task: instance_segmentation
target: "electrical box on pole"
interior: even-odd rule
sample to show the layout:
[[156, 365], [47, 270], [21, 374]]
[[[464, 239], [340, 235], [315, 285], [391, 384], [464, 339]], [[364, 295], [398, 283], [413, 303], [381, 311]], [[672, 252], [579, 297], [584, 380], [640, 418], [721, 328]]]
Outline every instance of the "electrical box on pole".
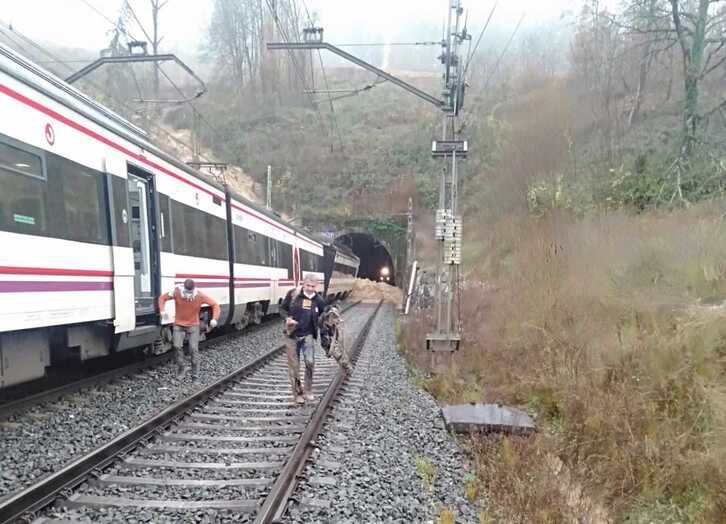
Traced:
[[457, 158], [462, 159], [466, 158], [468, 155], [468, 142], [465, 140], [441, 140], [437, 141], [435, 139], [432, 143], [432, 158], [450, 158], [455, 154]]

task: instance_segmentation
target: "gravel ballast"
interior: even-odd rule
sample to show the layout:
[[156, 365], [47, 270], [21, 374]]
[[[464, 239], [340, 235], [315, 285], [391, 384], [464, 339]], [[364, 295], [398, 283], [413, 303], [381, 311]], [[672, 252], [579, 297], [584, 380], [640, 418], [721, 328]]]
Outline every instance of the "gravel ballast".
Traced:
[[[455, 516], [456, 522], [479, 522], [479, 503], [470, 504], [465, 497], [465, 478], [469, 461], [445, 429], [434, 399], [414, 385], [403, 358], [397, 353], [394, 329], [395, 313], [391, 304], [384, 304], [374, 322], [360, 358], [317, 442], [318, 446], [299, 483], [285, 522], [434, 522], [445, 515]], [[168, 365], [73, 395], [61, 401], [34, 408], [0, 430], [0, 484], [5, 492], [30, 484], [37, 476], [60, 467], [75, 457], [94, 448], [193, 391], [189, 378], [180, 383], [173, 376], [173, 367]], [[116, 508], [47, 509], [44, 516], [83, 521], [125, 522], [251, 522], [254, 516], [246, 512], [207, 510], [138, 509]], [[220, 342], [219, 346], [202, 353], [201, 385], [210, 383], [279, 344], [279, 321], [257, 328], [233, 341]], [[97, 487], [85, 484], [80, 491], [92, 495], [112, 495], [146, 499], [172, 498], [186, 500], [215, 499], [260, 500], [269, 486], [205, 488], [142, 486]], [[239, 478], [270, 475], [262, 471], [256, 473], [206, 472], [190, 469], [168, 473], [169, 478]], [[365, 305], [346, 312], [346, 334], [350, 343], [375, 305]], [[193, 462], [224, 461], [224, 457], [200, 453], [194, 443], [183, 460]], [[118, 462], [103, 473], [122, 475], [145, 475], [147, 470], [127, 467]], [[238, 461], [270, 460], [269, 456], [253, 454], [226, 459]], [[140, 458], [164, 459], [151, 445]], [[264, 447], [289, 446], [293, 444], [269, 442]], [[167, 477], [167, 472], [148, 471], [148, 475]], [[1, 478], [9, 471], [11, 480]]]
[[373, 326], [360, 359], [347, 385], [343, 399], [329, 418], [313, 462], [306, 467], [305, 478], [298, 486], [295, 497], [301, 503], [292, 505], [285, 519], [289, 522], [433, 522], [444, 515], [453, 513], [457, 522], [478, 522], [480, 509], [465, 498], [465, 477], [469, 459], [457, 448], [452, 438], [446, 431], [437, 404], [429, 394], [414, 385], [403, 358], [397, 353], [394, 329], [395, 314], [390, 304], [384, 304]]
[[[19, 414], [8, 420], [0, 421], [0, 498], [28, 486], [40, 477], [59, 469], [74, 459], [93, 450], [175, 402], [188, 396], [199, 387], [210, 384], [281, 344], [281, 321], [272, 317], [264, 325], [252, 327], [238, 337], [219, 342], [200, 352], [200, 385], [192, 385], [190, 371], [181, 381], [175, 377], [175, 366], [171, 363], [118, 379], [96, 388], [85, 389], [52, 402], [41, 404]], [[345, 313], [346, 318], [359, 307]], [[189, 357], [185, 355], [185, 362], [189, 368]]]
[[[183, 448], [189, 452], [169, 454], [154, 451], [158, 446], [169, 444], [155, 440], [147, 448], [140, 448], [105, 470], [104, 474], [171, 479], [216, 479], [237, 480], [244, 479], [255, 482], [254, 486], [196, 487], [137, 485], [116, 485], [96, 486], [91, 483], [84, 484], [75, 493], [79, 495], [125, 497], [136, 500], [206, 501], [219, 500], [247, 501], [253, 505], [262, 501], [280, 467], [246, 470], [233, 468], [213, 471], [189, 467], [182, 469], [165, 467], [152, 469], [133, 467], [128, 467], [128, 459], [167, 459], [180, 462], [220, 462], [231, 466], [233, 462], [260, 462], [285, 460], [278, 454], [271, 455], [265, 451], [251, 453], [242, 457], [231, 456], [225, 452], [202, 454], [198, 443], [190, 442]], [[142, 509], [134, 507], [115, 507], [95, 508], [84, 505], [78, 508], [49, 508], [44, 513], [44, 517], [77, 522], [247, 522], [254, 520], [254, 512], [207, 509], [176, 508]], [[315, 383], [324, 388], [331, 375], [338, 367], [333, 360], [326, 359], [318, 347], [316, 360]], [[286, 373], [282, 373], [280, 364], [285, 360], [279, 357], [272, 364], [276, 369], [271, 371], [259, 370], [241, 384], [278, 377], [283, 390], [287, 388]], [[372, 310], [372, 306], [363, 306], [356, 309], [353, 315], [346, 314], [349, 320], [348, 339], [356, 335], [366, 317]], [[239, 432], [230, 429], [225, 431], [211, 430], [209, 434], [242, 434], [246, 436], [264, 432], [249, 431]], [[311, 415], [316, 404], [307, 404], [303, 407], [293, 407], [295, 413]], [[244, 444], [224, 443], [225, 448], [243, 449], [247, 447], [259, 448], [262, 444]], [[286, 446], [289, 454], [294, 443], [280, 443], [272, 441], [265, 443], [264, 447]], [[203, 445], [207, 451], [211, 451], [215, 445]], [[268, 479], [269, 483], [255, 485], [262, 479]], [[178, 430], [173, 426], [167, 434], [173, 434]], [[203, 430], [195, 429], [193, 433], [202, 434]], [[192, 422], [187, 418], [181, 424]]]

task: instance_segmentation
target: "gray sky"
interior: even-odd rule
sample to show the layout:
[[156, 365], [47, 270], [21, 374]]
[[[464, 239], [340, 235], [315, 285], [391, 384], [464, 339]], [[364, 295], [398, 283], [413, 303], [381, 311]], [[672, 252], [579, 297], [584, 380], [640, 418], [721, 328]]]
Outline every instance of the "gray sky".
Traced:
[[[33, 39], [70, 47], [100, 49], [106, 46], [111, 25], [99, 12], [112, 20], [116, 19], [123, 0], [0, 0], [0, 19], [13, 24], [17, 29]], [[305, 0], [309, 10], [317, 15], [326, 32], [326, 40], [338, 44], [349, 35], [361, 34], [361, 27], [369, 34], [394, 33], [413, 19], [441, 27], [446, 8], [447, 0], [326, 0]], [[165, 51], [181, 51], [185, 54], [195, 54], [204, 37], [213, 9], [213, 0], [169, 0], [161, 15], [161, 32], [164, 36], [163, 47]], [[512, 24], [525, 11], [525, 24], [533, 24], [544, 18], [557, 16], [563, 9], [576, 8], [581, 0], [500, 0], [494, 20], [496, 24]], [[464, 7], [470, 11], [468, 24], [475, 28], [481, 26], [493, 4], [493, 0], [463, 0]], [[129, 0], [147, 30], [151, 30], [149, 0]], [[130, 32], [135, 38], [144, 39], [142, 31], [136, 26], [131, 26]], [[437, 39], [440, 34], [431, 34], [431, 40]]]

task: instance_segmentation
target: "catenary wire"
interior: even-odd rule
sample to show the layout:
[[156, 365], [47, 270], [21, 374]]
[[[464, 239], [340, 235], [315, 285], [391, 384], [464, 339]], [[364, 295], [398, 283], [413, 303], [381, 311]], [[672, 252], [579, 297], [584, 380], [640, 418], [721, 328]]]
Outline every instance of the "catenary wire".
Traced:
[[[328, 91], [328, 100], [331, 111], [331, 114], [336, 133], [340, 142], [341, 152], [344, 152], [343, 142], [336, 115], [332, 98]], [[330, 90], [327, 77], [323, 63], [321, 51], [318, 48], [318, 54], [321, 70], [326, 88], [326, 90]], [[311, 26], [313, 25], [312, 18], [306, 4], [305, 0], [302, 1], [305, 11]]]

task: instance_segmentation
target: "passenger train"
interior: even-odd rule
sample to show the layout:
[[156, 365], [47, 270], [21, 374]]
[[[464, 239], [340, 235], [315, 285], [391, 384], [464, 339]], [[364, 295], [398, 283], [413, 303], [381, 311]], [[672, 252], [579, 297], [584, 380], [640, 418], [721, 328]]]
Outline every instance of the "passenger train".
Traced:
[[[174, 314], [172, 303], [161, 319], [156, 298], [188, 278], [196, 279], [198, 287], [218, 301], [221, 309], [220, 325], [231, 325], [238, 329], [276, 311], [284, 295], [309, 273], [317, 277], [329, 298], [343, 298], [352, 289], [360, 260], [345, 248], [318, 238], [281, 220], [276, 214], [259, 208], [152, 145], [145, 132], [0, 43], [0, 388], [44, 376], [46, 366], [70, 359], [85, 360], [136, 347], [153, 347], [156, 352], [168, 350]], [[201, 330], [206, 332], [210, 312], [202, 311]]]

